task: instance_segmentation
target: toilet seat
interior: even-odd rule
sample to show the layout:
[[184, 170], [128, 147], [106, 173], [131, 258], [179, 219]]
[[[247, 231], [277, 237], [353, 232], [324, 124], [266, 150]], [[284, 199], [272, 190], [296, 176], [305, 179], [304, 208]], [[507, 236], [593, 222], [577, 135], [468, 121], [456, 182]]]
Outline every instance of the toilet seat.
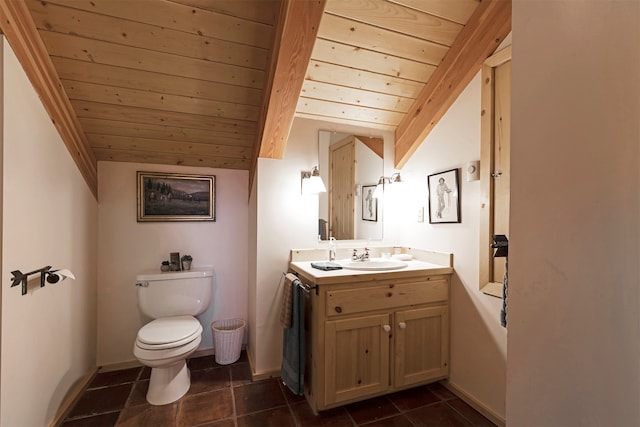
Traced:
[[176, 347], [161, 349], [148, 349], [141, 347], [139, 342], [136, 339], [133, 350], [135, 357], [147, 366], [156, 367], [156, 363], [169, 364], [168, 362], [183, 359], [188, 355], [197, 350], [202, 340], [201, 335], [197, 335], [191, 342]]
[[161, 350], [175, 348], [189, 343], [201, 335], [203, 330], [202, 326], [198, 320], [192, 316], [177, 316], [161, 318], [156, 319], [145, 325], [139, 330], [136, 341], [136, 347], [147, 350]]

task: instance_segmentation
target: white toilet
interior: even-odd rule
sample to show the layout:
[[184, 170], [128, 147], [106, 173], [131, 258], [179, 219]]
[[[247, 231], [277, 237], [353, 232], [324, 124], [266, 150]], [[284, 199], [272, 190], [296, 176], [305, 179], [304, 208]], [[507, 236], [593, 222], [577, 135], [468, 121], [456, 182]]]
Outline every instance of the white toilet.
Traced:
[[152, 368], [147, 396], [147, 401], [153, 405], [162, 405], [171, 403], [181, 398], [190, 388], [190, 374], [186, 364], [186, 358], [196, 351], [201, 341], [203, 328], [195, 316], [206, 311], [210, 304], [213, 291], [213, 269], [194, 269], [189, 271], [139, 274], [136, 278], [138, 305], [143, 314], [154, 319], [142, 327], [138, 332], [133, 351], [136, 358], [143, 364]]

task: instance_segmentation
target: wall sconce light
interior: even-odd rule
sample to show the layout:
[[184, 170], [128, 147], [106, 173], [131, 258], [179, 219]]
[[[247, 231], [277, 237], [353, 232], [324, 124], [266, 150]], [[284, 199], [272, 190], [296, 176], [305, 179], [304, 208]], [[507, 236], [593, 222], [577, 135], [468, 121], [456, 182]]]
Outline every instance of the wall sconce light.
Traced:
[[311, 172], [305, 171], [301, 173], [301, 190], [302, 194], [317, 194], [322, 192], [326, 192], [326, 188], [323, 182], [321, 177], [317, 166], [315, 166]]
[[384, 188], [385, 184], [403, 183], [401, 178], [400, 173], [394, 173], [389, 177], [381, 176], [379, 180], [373, 195], [374, 198], [384, 198]]

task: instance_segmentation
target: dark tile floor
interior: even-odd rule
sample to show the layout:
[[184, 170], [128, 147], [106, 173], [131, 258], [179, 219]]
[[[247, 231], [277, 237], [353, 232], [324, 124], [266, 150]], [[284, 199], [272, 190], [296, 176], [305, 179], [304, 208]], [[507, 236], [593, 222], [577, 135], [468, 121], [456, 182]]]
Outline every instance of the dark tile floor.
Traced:
[[188, 393], [178, 401], [165, 406], [152, 406], [147, 403], [145, 397], [150, 372], [149, 368], [135, 368], [98, 374], [65, 419], [62, 427], [85, 426], [112, 426], [159, 427], [170, 426], [245, 427], [321, 426], [334, 427], [366, 425], [372, 427], [465, 426], [494, 426], [491, 422], [439, 384], [424, 386], [322, 412], [315, 416], [303, 397], [293, 395], [277, 378], [252, 382], [249, 364], [244, 352], [239, 361], [231, 365], [217, 365], [212, 355], [189, 360], [192, 384]]

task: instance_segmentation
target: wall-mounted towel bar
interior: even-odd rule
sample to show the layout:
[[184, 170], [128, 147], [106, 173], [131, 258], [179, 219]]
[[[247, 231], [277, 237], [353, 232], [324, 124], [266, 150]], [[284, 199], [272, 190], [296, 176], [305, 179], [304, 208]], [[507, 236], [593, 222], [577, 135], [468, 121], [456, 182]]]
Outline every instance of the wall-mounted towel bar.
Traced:
[[[320, 294], [319, 293], [319, 289], [317, 285], [313, 286], [311, 286], [300, 281], [300, 282], [299, 286], [304, 290], [306, 294], [309, 294], [311, 290], [315, 290], [316, 295]], [[299, 277], [298, 273], [296, 272], [291, 272], [297, 277]], [[282, 278], [286, 277], [286, 273], [282, 272]]]
[[73, 273], [67, 269], [51, 270], [52, 266], [46, 266], [39, 269], [31, 271], [32, 272], [22, 273], [19, 269], [11, 272], [13, 276], [11, 287], [13, 287], [21, 284], [22, 294], [24, 296], [27, 292], [27, 284], [29, 275], [40, 274], [40, 287], [45, 287], [45, 281], [48, 283], [56, 283], [64, 280], [67, 278], [76, 279]]
[[315, 286], [309, 286], [309, 285], [302, 282], [301, 281], [299, 285], [303, 291], [307, 294], [308, 294], [313, 290], [315, 289], [316, 290], [316, 294], [318, 294], [318, 289], [317, 285]]

